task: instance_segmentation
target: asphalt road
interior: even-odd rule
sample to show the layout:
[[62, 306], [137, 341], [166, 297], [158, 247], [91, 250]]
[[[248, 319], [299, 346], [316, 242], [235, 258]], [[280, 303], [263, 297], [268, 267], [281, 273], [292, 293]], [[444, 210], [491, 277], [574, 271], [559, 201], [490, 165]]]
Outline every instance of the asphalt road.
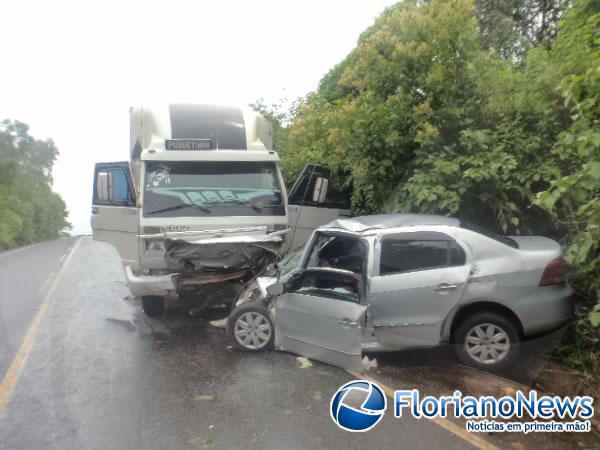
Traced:
[[[5, 378], [8, 368], [16, 357], [26, 357], [11, 389], [9, 399], [0, 417], [0, 449], [93, 448], [268, 448], [278, 449], [307, 448], [472, 448], [469, 443], [430, 421], [410, 418], [396, 419], [390, 413], [369, 433], [350, 433], [338, 429], [330, 419], [328, 409], [332, 394], [353, 376], [340, 369], [317, 363], [303, 370], [293, 355], [277, 352], [254, 355], [228, 350], [223, 330], [211, 328], [205, 320], [190, 317], [184, 308], [171, 306], [163, 319], [150, 319], [143, 314], [139, 301], [129, 295], [116, 251], [107, 245], [83, 237], [56, 284], [55, 275], [76, 239], [53, 241], [8, 254], [0, 254], [0, 376]], [[56, 288], [30, 346], [25, 353], [19, 350], [53, 282]]]
[[58, 271], [69, 249], [73, 244], [73, 239], [61, 239], [7, 252], [0, 253], [0, 377], [6, 372], [45, 296], [51, 280]]

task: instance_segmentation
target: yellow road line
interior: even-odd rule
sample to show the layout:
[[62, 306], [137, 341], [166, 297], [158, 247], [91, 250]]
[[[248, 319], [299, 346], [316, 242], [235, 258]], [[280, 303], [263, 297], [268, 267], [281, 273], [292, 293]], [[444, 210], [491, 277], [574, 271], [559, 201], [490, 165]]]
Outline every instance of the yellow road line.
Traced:
[[[500, 448], [492, 444], [473, 433], [469, 433], [465, 428], [458, 425], [448, 419], [438, 417], [422, 420], [429, 420], [477, 448], [484, 450], [500, 450]], [[352, 371], [347, 371], [357, 379], [362, 379], [370, 381], [381, 387], [385, 394], [393, 400], [395, 389], [394, 389], [371, 377], [363, 374], [359, 374]]]
[[4, 413], [6, 407], [17, 381], [21, 371], [29, 354], [35, 339], [37, 333], [48, 309], [54, 298], [54, 294], [59, 284], [71, 258], [79, 245], [81, 239], [77, 239], [55, 277], [43, 300], [42, 304], [28, 330], [0, 385], [0, 416]]

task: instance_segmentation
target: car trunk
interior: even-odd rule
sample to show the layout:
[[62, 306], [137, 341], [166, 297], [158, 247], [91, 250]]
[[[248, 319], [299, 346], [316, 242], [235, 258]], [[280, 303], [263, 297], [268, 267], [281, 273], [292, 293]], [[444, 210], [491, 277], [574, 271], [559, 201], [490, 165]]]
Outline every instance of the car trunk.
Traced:
[[562, 251], [558, 242], [548, 238], [536, 236], [511, 236], [509, 237], [517, 243], [519, 251], [530, 256], [536, 256], [549, 259], [547, 261], [558, 258], [562, 255]]

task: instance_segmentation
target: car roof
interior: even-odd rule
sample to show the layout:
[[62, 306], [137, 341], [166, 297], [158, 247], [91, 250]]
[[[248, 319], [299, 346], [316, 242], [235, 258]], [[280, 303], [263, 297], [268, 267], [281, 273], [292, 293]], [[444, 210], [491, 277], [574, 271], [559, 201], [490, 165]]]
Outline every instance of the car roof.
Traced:
[[460, 226], [460, 221], [456, 218], [439, 215], [427, 214], [379, 214], [377, 215], [359, 216], [351, 218], [339, 218], [319, 228], [322, 229], [340, 229], [358, 233], [361, 233], [368, 230], [394, 228], [409, 226], [437, 225], [454, 226]]

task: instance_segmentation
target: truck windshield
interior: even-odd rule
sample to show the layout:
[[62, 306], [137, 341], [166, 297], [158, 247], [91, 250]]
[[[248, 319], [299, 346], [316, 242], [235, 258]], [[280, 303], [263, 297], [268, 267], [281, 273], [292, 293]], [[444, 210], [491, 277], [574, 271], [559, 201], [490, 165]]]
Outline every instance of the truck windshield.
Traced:
[[275, 162], [236, 162], [206, 161], [198, 162], [180, 161], [176, 162], [148, 161], [146, 165], [144, 185], [143, 212], [145, 217], [215, 216], [223, 216], [286, 215]]

